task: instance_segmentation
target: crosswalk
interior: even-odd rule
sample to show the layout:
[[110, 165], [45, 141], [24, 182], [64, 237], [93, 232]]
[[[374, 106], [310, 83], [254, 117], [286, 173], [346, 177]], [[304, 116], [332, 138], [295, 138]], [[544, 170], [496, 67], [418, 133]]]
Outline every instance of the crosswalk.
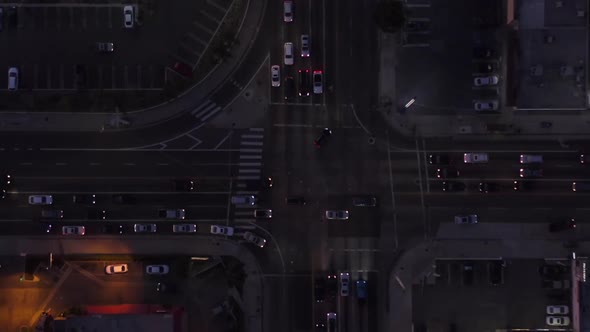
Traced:
[[214, 102], [210, 100], [207, 100], [207, 101], [191, 111], [191, 116], [192, 115], [196, 118], [202, 122], [206, 121], [222, 110], [222, 107], [218, 105]]
[[[240, 135], [240, 142], [237, 179], [235, 186], [235, 195], [253, 195], [258, 197], [260, 185], [263, 181], [262, 172], [263, 167], [262, 158], [264, 138], [264, 128], [251, 128]], [[257, 205], [252, 206], [242, 205], [237, 205], [234, 210], [234, 221], [248, 224], [255, 221], [254, 214], [254, 209]], [[255, 226], [244, 226], [240, 227], [250, 227], [254, 230]], [[252, 183], [258, 184], [252, 187]]]

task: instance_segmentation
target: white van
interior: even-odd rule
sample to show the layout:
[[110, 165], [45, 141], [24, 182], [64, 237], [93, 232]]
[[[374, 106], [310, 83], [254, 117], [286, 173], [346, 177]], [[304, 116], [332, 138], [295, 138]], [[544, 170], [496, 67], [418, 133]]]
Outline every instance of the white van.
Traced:
[[293, 43], [289, 42], [288, 42], [284, 44], [284, 64], [287, 65], [293, 65], [294, 63], [294, 50]]
[[543, 156], [541, 155], [537, 155], [521, 154], [520, 157], [520, 163], [523, 164], [542, 163], [543, 163]]
[[292, 22], [293, 20], [293, 1], [291, 0], [284, 0], [284, 22]]
[[14, 91], [18, 89], [19, 81], [19, 72], [17, 68], [16, 67], [12, 67], [8, 69], [8, 90], [10, 91]]

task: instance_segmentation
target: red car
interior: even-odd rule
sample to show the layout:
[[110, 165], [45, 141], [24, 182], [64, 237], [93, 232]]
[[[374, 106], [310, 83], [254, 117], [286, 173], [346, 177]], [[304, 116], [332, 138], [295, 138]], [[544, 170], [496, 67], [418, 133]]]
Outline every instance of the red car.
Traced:
[[193, 72], [193, 71], [192, 67], [184, 63], [180, 62], [176, 62], [173, 67], [174, 70], [180, 74], [189, 78], [192, 78]]

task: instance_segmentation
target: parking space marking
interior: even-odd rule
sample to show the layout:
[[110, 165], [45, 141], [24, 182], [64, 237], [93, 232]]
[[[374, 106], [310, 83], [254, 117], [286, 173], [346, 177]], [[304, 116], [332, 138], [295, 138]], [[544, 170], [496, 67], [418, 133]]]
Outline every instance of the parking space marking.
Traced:
[[216, 1], [212, 0], [206, 0], [206, 3], [210, 5], [215, 8], [216, 8], [223, 13], [225, 13], [228, 9], [229, 8], [225, 8], [217, 3]]
[[46, 88], [49, 89], [51, 88], [51, 68], [49, 65], [47, 68], [46, 78], [46, 82], [47, 84]]
[[97, 69], [98, 84], [98, 88], [100, 89], [104, 88], [103, 83], [103, 66], [101, 65], [99, 65]]
[[82, 7], [82, 26], [86, 31], [87, 27], [87, 12], [88, 8], [86, 7]]
[[200, 23], [196, 21], [193, 21], [192, 24], [201, 29], [207, 32], [212, 35], [213, 35], [214, 31], [205, 26]]
[[68, 7], [68, 11], [69, 27], [70, 29], [74, 29], [74, 8], [70, 7], [69, 9]]
[[150, 82], [149, 87], [151, 88], [155, 88], [155, 77], [153, 65], [150, 65], [149, 68], [149, 72]]
[[44, 23], [44, 27], [47, 31], [48, 27], [48, 19], [47, 21], [48, 13], [48, 7], [43, 7], [43, 13]]
[[39, 71], [38, 64], [35, 64], [34, 67], [33, 76], [34, 74], [33, 81], [33, 87], [34, 89], [38, 89], [39, 88], [38, 79]]
[[60, 64], [59, 69], [59, 74], [60, 88], [63, 89], [65, 88], [65, 84], [64, 69], [64, 65], [62, 64]]
[[188, 32], [190, 33], [187, 33], [187, 36], [193, 40], [203, 45], [203, 46], [207, 46], [207, 42], [205, 41], [204, 41], [192, 33]]
[[142, 85], [142, 66], [138, 64], [136, 70], [137, 88], [140, 89], [141, 89]]
[[129, 86], [129, 82], [128, 67], [126, 64], [124, 67], [123, 87], [127, 87]]
[[109, 29], [113, 29], [112, 9], [111, 11], [109, 8], [108, 13], [108, 25]]

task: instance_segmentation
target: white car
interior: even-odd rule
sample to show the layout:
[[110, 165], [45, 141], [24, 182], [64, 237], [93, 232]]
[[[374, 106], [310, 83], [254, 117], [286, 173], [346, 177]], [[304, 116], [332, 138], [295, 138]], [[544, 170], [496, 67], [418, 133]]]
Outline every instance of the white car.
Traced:
[[281, 80], [280, 75], [280, 69], [279, 65], [274, 65], [272, 66], [271, 67], [271, 81], [272, 87], [280, 87], [281, 84], [280, 83]]
[[349, 289], [350, 277], [348, 272], [344, 272], [340, 273], [340, 295], [343, 296], [349, 296]]
[[135, 19], [134, 11], [134, 7], [129, 5], [123, 7], [124, 24], [125, 28], [133, 28]]
[[284, 0], [284, 22], [292, 22], [293, 20], [293, 1], [291, 0]]
[[62, 229], [62, 234], [65, 235], [81, 235], [81, 236], [85, 235], [85, 227], [83, 226], [63, 226]]
[[455, 216], [454, 219], [455, 223], [458, 224], [474, 224], [478, 223], [478, 215], [474, 214], [472, 215], [463, 215]]
[[173, 232], [176, 233], [195, 233], [197, 232], [197, 228], [196, 224], [177, 224], [173, 225]]
[[12, 67], [8, 69], [8, 90], [13, 91], [17, 90], [18, 89], [19, 81], [19, 72], [17, 68], [16, 67]]
[[52, 205], [53, 203], [53, 199], [52, 195], [30, 195], [28, 199], [29, 204], [32, 205]]
[[110, 265], [106, 266], [105, 271], [105, 273], [110, 275], [115, 274], [120, 274], [127, 273], [128, 271], [128, 265], [126, 264], [112, 264], [114, 265]]
[[293, 65], [294, 63], [294, 50], [293, 43], [289, 42], [286, 42], [284, 45], [284, 64], [287, 65]]
[[301, 37], [301, 57], [309, 57], [310, 55], [310, 40], [309, 35], [305, 34], [302, 34]]
[[266, 240], [250, 232], [246, 232], [243, 234], [243, 238], [247, 241], [254, 244], [259, 247], [262, 248], [265, 246], [266, 242]]
[[464, 153], [464, 163], [487, 163], [489, 159], [488, 158], [488, 154], [486, 153]]
[[168, 273], [169, 271], [169, 266], [167, 265], [148, 265], [146, 268], [146, 273], [150, 275], [164, 275]]
[[569, 317], [565, 316], [547, 316], [546, 319], [546, 324], [552, 326], [567, 326], [570, 324], [570, 320]]
[[569, 314], [569, 307], [566, 305], [549, 305], [546, 307], [546, 311], [547, 315], [565, 315]]
[[349, 218], [349, 211], [345, 210], [337, 210], [339, 211], [333, 210], [327, 210], [326, 212], [325, 210], [325, 215], [326, 219], [331, 220], [348, 220]]
[[474, 104], [474, 109], [477, 111], [493, 111], [498, 110], [499, 104], [498, 100], [489, 100], [487, 101], [476, 101]]
[[229, 226], [211, 225], [210, 229], [210, 233], [213, 234], [230, 236], [234, 234], [234, 228]]
[[313, 84], [313, 90], [314, 94], [322, 94], [323, 92], [323, 72], [320, 70], [314, 70], [313, 72], [313, 76], [312, 80]]
[[496, 75], [492, 76], [478, 77], [474, 78], [474, 85], [477, 86], [488, 86], [497, 85], [499, 81], [499, 80], [498, 76], [494, 76]]

